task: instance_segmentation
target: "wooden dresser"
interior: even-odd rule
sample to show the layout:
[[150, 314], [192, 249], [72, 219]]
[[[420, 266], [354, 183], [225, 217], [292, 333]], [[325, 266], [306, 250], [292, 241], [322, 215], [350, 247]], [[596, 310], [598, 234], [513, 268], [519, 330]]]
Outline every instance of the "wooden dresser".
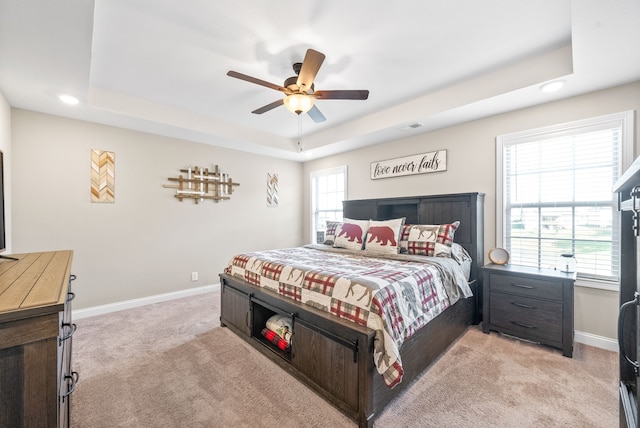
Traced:
[[523, 266], [489, 264], [482, 268], [484, 277], [483, 282], [484, 289], [483, 300], [483, 330], [486, 334], [493, 330], [561, 349], [564, 356], [572, 357], [574, 334], [574, 294], [573, 290], [576, 274], [549, 269], [541, 269]]
[[0, 259], [0, 427], [70, 427], [69, 401], [79, 375], [71, 370], [71, 348], [72, 336], [76, 328], [71, 319], [71, 302], [75, 296], [71, 289], [71, 282], [74, 278], [70, 271], [73, 253], [69, 250], [11, 255], [18, 261]]

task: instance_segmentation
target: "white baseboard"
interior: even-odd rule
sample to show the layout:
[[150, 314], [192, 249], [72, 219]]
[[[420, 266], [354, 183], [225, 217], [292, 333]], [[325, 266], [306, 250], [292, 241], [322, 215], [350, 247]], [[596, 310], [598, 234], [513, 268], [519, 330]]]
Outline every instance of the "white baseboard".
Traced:
[[608, 350], [615, 352], [619, 351], [618, 341], [607, 337], [599, 336], [590, 333], [575, 331], [574, 336], [574, 341], [580, 343]]
[[[77, 310], [73, 310], [73, 319], [80, 319], [119, 311], [171, 300], [215, 291], [220, 289], [220, 283], [216, 284], [193, 288], [136, 299]], [[574, 336], [574, 341], [580, 343], [616, 352], [620, 351], [617, 340], [584, 332], [575, 331]]]
[[195, 295], [202, 294], [220, 289], [220, 283], [209, 285], [156, 295], [135, 299], [98, 306], [83, 309], [73, 310], [72, 319], [80, 319], [114, 312], [122, 310], [134, 308], [152, 304]]

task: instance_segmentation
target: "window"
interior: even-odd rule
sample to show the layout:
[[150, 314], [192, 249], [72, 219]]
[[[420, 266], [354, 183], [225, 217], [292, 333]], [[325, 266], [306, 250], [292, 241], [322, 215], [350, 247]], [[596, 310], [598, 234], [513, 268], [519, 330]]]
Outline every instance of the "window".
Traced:
[[311, 224], [311, 241], [315, 243], [322, 243], [324, 240], [324, 232], [326, 228], [326, 221], [341, 221], [343, 217], [342, 206], [342, 201], [346, 199], [347, 177], [347, 166], [343, 166], [325, 170], [311, 172], [311, 211], [312, 215]]
[[497, 162], [498, 168], [497, 193], [498, 244], [510, 252], [512, 264], [549, 268], [558, 267], [561, 254], [574, 254], [577, 260], [578, 277], [587, 282], [600, 281], [604, 288], [612, 288], [612, 282], [617, 281], [619, 273], [619, 217], [612, 187], [632, 158], [633, 112], [625, 112], [536, 130], [497, 137]]

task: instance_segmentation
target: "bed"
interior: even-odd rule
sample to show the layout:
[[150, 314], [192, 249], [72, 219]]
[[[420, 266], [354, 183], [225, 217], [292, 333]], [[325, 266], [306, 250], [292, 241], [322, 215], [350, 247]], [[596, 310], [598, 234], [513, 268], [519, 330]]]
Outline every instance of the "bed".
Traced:
[[[479, 307], [481, 288], [479, 270], [483, 263], [483, 193], [463, 193], [456, 194], [344, 201], [343, 208], [345, 222], [338, 225], [335, 232], [328, 230], [327, 243], [235, 255], [221, 276], [221, 323], [251, 344], [363, 427], [371, 427], [376, 417], [392, 399], [405, 389], [465, 331], [468, 325], [480, 321]], [[433, 234], [426, 244], [414, 237]], [[275, 319], [280, 323], [278, 332], [264, 326], [274, 326]], [[405, 254], [389, 251], [400, 246]], [[354, 226], [363, 226], [356, 232], [350, 228]], [[425, 225], [436, 225], [430, 231]], [[387, 229], [396, 231], [395, 238]]]

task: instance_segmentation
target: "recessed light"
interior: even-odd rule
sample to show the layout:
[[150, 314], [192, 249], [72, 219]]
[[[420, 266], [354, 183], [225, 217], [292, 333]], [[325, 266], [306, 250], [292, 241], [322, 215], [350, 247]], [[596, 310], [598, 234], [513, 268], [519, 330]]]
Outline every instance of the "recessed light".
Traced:
[[70, 95], [62, 94], [64, 95], [59, 95], [59, 100], [66, 104], [71, 105], [77, 105], [79, 102], [78, 98], [75, 97]]
[[564, 87], [566, 81], [562, 80], [558, 80], [554, 81], [548, 82], [540, 86], [540, 90], [544, 92], [549, 93], [554, 92]]

